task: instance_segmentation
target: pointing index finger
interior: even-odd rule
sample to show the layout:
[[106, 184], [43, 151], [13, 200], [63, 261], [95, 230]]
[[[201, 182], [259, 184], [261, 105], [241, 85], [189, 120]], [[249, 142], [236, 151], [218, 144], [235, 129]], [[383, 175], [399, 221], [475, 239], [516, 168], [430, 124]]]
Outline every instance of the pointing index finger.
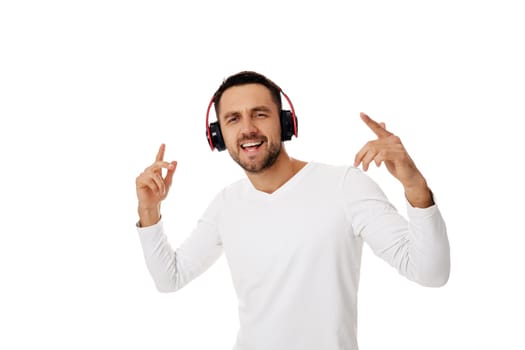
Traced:
[[385, 129], [384, 124], [385, 123], [379, 123], [375, 121], [366, 114], [362, 112], [361, 111], [360, 116], [361, 118], [370, 129], [375, 133], [378, 138], [386, 137], [392, 135], [392, 133], [391, 133]]
[[164, 157], [165, 149], [165, 145], [163, 142], [159, 148], [158, 152], [156, 156], [156, 161], [162, 161]]

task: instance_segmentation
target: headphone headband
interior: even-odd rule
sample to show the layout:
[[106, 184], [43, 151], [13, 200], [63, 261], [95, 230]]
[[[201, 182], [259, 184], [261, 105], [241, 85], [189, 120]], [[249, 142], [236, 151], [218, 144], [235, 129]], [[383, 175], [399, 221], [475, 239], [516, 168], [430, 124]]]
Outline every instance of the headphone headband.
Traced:
[[210, 110], [214, 102], [215, 96], [215, 94], [211, 99], [208, 105], [206, 115], [206, 134], [208, 142], [212, 151], [216, 148], [212, 139], [212, 133], [210, 130], [209, 120], [209, 116]]

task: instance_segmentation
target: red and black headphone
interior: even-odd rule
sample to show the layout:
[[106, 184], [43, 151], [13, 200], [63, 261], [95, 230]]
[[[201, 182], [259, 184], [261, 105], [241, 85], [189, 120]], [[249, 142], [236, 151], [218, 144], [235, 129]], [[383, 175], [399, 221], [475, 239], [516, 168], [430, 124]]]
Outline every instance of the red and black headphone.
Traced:
[[[298, 137], [298, 124], [293, 105], [287, 95], [280, 89], [280, 93], [284, 96], [288, 103], [291, 110], [280, 110], [281, 140], [286, 141], [291, 140], [292, 136]], [[226, 148], [220, 128], [219, 121], [209, 123], [209, 113], [214, 102], [215, 96], [213, 96], [208, 106], [206, 114], [206, 136], [210, 147], [212, 151], [216, 148], [219, 151], [224, 151]]]

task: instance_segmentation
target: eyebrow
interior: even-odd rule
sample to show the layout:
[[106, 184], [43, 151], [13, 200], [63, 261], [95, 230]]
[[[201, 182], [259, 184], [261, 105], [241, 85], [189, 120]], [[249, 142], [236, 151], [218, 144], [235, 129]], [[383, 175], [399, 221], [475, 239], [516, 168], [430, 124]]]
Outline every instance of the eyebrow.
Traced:
[[[262, 105], [251, 108], [250, 111], [251, 113], [261, 111], [266, 112], [270, 112], [271, 110], [269, 107]], [[233, 115], [239, 114], [239, 112], [237, 111], [233, 111], [225, 113], [222, 118], [225, 119]]]

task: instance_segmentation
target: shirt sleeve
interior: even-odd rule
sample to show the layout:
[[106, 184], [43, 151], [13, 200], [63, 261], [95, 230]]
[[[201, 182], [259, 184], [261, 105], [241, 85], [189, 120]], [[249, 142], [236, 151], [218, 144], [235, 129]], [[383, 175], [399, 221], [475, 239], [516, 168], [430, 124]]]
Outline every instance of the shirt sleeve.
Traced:
[[445, 223], [436, 204], [427, 208], [414, 208], [406, 201], [408, 220], [397, 212], [395, 207], [390, 203], [381, 189], [372, 179], [357, 168], [351, 167], [347, 170], [343, 184], [343, 188], [345, 207], [345, 213], [351, 225], [353, 233], [363, 238], [375, 254], [397, 269], [400, 274], [415, 282], [428, 287], [438, 287], [444, 285], [448, 280], [450, 272], [450, 250]]
[[157, 288], [161, 292], [175, 292], [200, 275], [216, 262], [222, 253], [222, 244], [218, 230], [218, 223], [221, 205], [221, 198], [219, 194], [212, 202], [198, 221], [196, 227], [177, 249], [172, 248], [165, 234], [162, 221], [154, 225], [146, 227], [137, 227], [138, 232], [146, 264]]

